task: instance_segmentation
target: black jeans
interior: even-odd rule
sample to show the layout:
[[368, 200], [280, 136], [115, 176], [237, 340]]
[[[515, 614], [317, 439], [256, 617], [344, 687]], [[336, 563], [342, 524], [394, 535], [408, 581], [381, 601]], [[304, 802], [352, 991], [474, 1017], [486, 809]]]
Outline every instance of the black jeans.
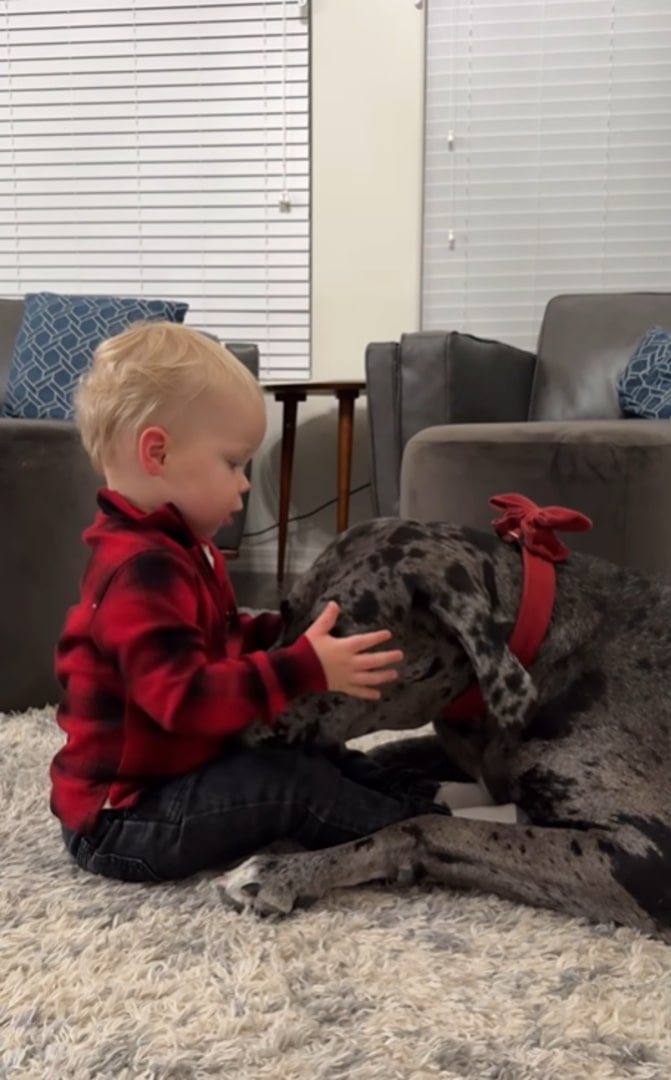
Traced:
[[406, 770], [382, 768], [361, 753], [344, 750], [328, 752], [270, 741], [253, 748], [234, 741], [222, 756], [200, 768], [145, 792], [131, 809], [102, 811], [95, 833], [86, 836], [63, 829], [66, 846], [81, 868], [107, 877], [136, 882], [158, 882], [183, 878], [206, 869], [224, 868], [274, 841], [290, 838], [309, 848], [327, 847], [361, 837], [400, 820], [426, 813], [450, 813], [432, 802], [438, 785]]

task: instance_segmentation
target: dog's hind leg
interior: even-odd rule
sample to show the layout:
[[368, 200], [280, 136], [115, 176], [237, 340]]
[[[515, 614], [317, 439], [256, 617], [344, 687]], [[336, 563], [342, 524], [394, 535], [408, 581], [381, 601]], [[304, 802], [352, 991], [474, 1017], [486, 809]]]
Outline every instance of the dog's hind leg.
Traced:
[[424, 879], [457, 888], [473, 888], [517, 901], [600, 922], [611, 921], [667, 937], [671, 926], [671, 882], [660, 868], [666, 852], [636, 828], [617, 836], [605, 829], [556, 829], [495, 824], [429, 815], [396, 824], [368, 837], [338, 847], [279, 858], [256, 856], [217, 880], [224, 899], [237, 906], [249, 905], [261, 913], [287, 913], [299, 902], [322, 896], [331, 889], [382, 880], [406, 883]]

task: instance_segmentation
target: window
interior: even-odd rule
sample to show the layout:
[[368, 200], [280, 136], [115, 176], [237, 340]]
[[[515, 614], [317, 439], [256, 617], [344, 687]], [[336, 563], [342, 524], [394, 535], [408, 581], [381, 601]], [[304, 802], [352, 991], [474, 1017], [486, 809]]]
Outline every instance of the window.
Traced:
[[259, 343], [263, 377], [307, 377], [310, 369], [310, 286], [309, 30], [305, 4], [295, 0], [243, 0], [215, 3], [162, 0], [0, 0], [0, 296], [20, 296], [29, 291], [94, 292], [184, 299], [190, 303], [189, 323], [218, 334], [223, 340]]
[[671, 284], [671, 8], [670, 0], [428, 0], [423, 295], [423, 328], [460, 329], [534, 348], [545, 302], [559, 292], [668, 289]]

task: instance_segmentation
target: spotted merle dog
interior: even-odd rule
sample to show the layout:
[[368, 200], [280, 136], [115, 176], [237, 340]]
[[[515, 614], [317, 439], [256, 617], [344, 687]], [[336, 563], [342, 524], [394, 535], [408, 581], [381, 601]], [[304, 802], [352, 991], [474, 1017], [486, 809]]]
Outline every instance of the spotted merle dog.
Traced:
[[340, 742], [380, 729], [409, 729], [425, 725], [477, 677], [486, 706], [486, 716], [457, 724], [437, 719], [434, 737], [406, 739], [394, 745], [402, 755], [421, 748], [434, 776], [481, 779], [497, 801], [518, 803], [530, 823], [510, 825], [428, 814], [387, 828], [365, 839], [326, 850], [280, 855], [258, 854], [219, 879], [224, 896], [236, 905], [247, 904], [262, 913], [288, 913], [299, 900], [318, 897], [333, 888], [378, 880], [406, 882], [423, 878], [457, 888], [467, 887], [597, 921], [613, 921], [671, 940], [671, 587], [599, 559], [574, 553], [557, 567], [557, 594], [549, 632], [527, 673], [506, 646], [516, 618], [523, 575], [520, 550], [494, 536], [461, 527], [380, 519], [353, 528], [331, 544], [290, 593], [286, 605], [287, 643], [304, 631], [330, 598], [341, 604], [340, 632], [348, 633], [388, 626], [406, 655], [400, 677], [377, 704], [331, 694], [301, 698], [279, 723], [285, 737]]

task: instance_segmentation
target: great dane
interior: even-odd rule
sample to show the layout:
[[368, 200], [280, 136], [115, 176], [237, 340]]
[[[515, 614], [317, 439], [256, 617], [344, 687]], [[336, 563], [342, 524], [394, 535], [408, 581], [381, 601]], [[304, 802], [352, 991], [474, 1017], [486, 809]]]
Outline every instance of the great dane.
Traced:
[[[434, 777], [467, 776], [482, 780], [497, 801], [517, 803], [530, 823], [512, 825], [430, 814], [396, 824], [361, 840], [325, 850], [284, 854], [257, 854], [218, 879], [225, 900], [264, 913], [289, 913], [297, 903], [335, 888], [377, 881], [408, 883], [422, 878], [456, 888], [471, 888], [600, 922], [611, 921], [671, 940], [671, 585], [577, 552], [556, 564], [556, 595], [550, 624], [536, 657], [526, 671], [507, 646], [517, 615], [524, 578], [520, 545], [464, 527], [380, 518], [350, 529], [332, 543], [289, 593], [285, 606], [286, 644], [302, 633], [329, 599], [338, 600], [342, 613], [337, 627], [343, 634], [387, 626], [405, 655], [400, 677], [376, 704], [332, 694], [301, 698], [277, 725], [282, 737], [340, 743], [378, 729], [412, 729], [434, 720], [436, 735], [398, 742], [396, 752], [408, 754], [424, 742]], [[480, 716], [458, 723], [441, 718], [447, 703], [460, 696], [476, 678], [485, 703]]]

